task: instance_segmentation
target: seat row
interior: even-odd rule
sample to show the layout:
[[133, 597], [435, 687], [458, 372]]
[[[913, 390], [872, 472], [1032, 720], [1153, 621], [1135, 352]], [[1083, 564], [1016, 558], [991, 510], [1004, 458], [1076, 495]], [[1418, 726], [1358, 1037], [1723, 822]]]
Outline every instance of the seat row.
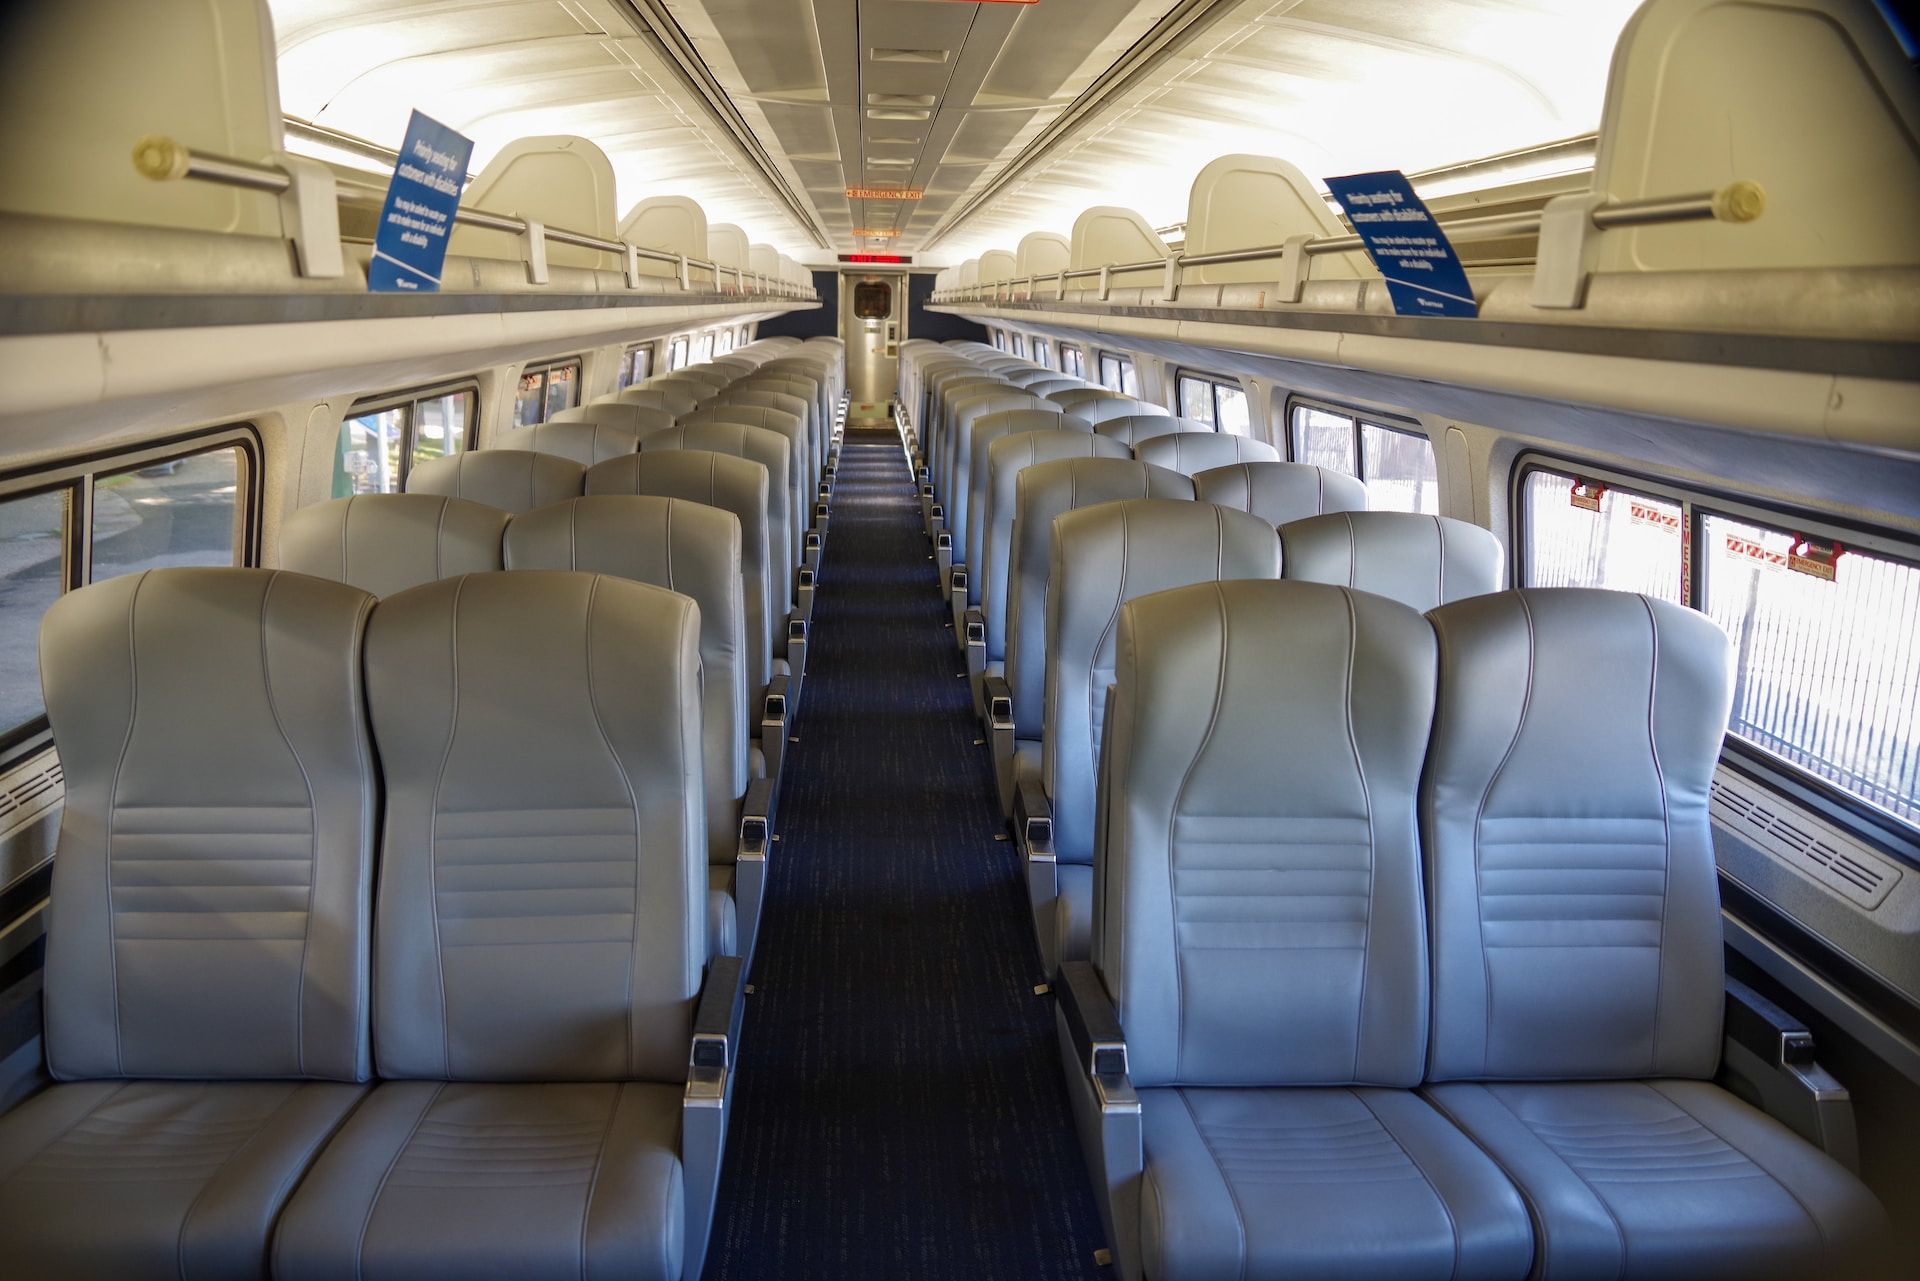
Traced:
[[[1732, 697], [1730, 642], [1706, 616], [1639, 595], [1580, 589], [1507, 591], [1444, 604], [1425, 615], [1380, 595], [1303, 581], [1216, 581], [1143, 595], [1117, 609], [1114, 670], [1095, 695], [1104, 704], [1088, 959], [1066, 961], [1054, 987], [1069, 1091], [1121, 1275], [1158, 1281], [1257, 1277], [1858, 1278], [1892, 1276], [1886, 1214], [1852, 1170], [1721, 1086], [1723, 1016], [1786, 1017], [1725, 975], [1708, 799]], [[1832, 1080], [1780, 1060], [1809, 1096]]]
[[[751, 652], [766, 653], [765, 635], [749, 640], [747, 597], [765, 589], [743, 552], [743, 530], [764, 538], [758, 493], [764, 490], [765, 470], [734, 457], [677, 451], [615, 458], [590, 470], [596, 492], [514, 515], [470, 501], [417, 493], [360, 495], [302, 508], [285, 520], [280, 549], [281, 568], [346, 583], [383, 598], [439, 579], [497, 571], [556, 570], [598, 573], [669, 589], [693, 600], [699, 610], [710, 931], [716, 954], [738, 955], [750, 965], [761, 916], [779, 773], [768, 768], [768, 751], [777, 763], [786, 735], [785, 718], [753, 717]], [[669, 479], [685, 472], [716, 489], [726, 486], [741, 500], [728, 509], [676, 496], [643, 495], [641, 480], [653, 474], [641, 465], [662, 458], [672, 463]], [[778, 677], [772, 698], [778, 704], [786, 677]]]
[[0, 1229], [10, 1278], [331, 1278], [609, 1275], [687, 1281], [701, 1274], [720, 1168], [739, 1025], [740, 964], [709, 945], [699, 607], [687, 596], [622, 578], [578, 572], [473, 573], [380, 598], [347, 585], [280, 570], [160, 569], [109, 580], [62, 596], [42, 624], [43, 682], [68, 788], [48, 914], [44, 1040], [55, 1083], [0, 1118]]

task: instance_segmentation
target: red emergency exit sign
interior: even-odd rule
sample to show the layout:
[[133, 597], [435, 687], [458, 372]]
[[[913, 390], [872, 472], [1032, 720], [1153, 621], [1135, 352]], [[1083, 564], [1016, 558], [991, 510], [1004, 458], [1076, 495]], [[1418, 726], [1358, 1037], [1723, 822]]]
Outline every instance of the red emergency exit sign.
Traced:
[[840, 262], [852, 264], [871, 264], [910, 265], [912, 261], [911, 256], [893, 254], [871, 253], [843, 253], [839, 255]]

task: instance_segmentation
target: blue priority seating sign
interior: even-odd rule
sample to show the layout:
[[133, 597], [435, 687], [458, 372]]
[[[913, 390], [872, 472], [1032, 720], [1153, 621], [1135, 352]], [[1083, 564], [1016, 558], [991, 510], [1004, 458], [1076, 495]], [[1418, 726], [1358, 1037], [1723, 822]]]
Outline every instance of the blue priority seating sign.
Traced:
[[1368, 254], [1385, 279], [1397, 315], [1477, 317], [1477, 305], [1460, 259], [1443, 231], [1401, 171], [1382, 171], [1326, 179], [1329, 189], [1341, 205]]
[[368, 274], [368, 289], [373, 292], [433, 292], [439, 289], [448, 243], [472, 151], [472, 141], [417, 111], [413, 112], [381, 213]]

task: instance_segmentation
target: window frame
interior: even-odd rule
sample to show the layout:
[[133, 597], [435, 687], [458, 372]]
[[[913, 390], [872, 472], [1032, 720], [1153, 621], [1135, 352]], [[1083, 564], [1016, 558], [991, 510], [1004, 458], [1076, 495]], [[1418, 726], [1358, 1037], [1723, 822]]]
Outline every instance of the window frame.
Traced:
[[[1103, 349], [1096, 349], [1096, 383], [1122, 396], [1137, 396], [1137, 389], [1139, 385], [1137, 367], [1131, 357], [1124, 354]], [[1114, 361], [1118, 374], [1118, 386], [1109, 385], [1105, 380], [1105, 363], [1109, 360]], [[1125, 389], [1126, 372], [1133, 371], [1136, 391], [1130, 392]]]
[[[1085, 349], [1077, 345], [1061, 342], [1056, 345], [1061, 361], [1060, 371], [1064, 374], [1085, 381], [1086, 355]], [[1072, 353], [1077, 367], [1072, 370], [1066, 369], [1068, 352]]]
[[[618, 384], [616, 390], [622, 390], [638, 385], [652, 375], [656, 359], [656, 343], [651, 340], [627, 346], [622, 352], [620, 369], [616, 380]], [[633, 370], [634, 358], [643, 354], [646, 359], [647, 373], [637, 377], [629, 378]]]
[[1024, 335], [1018, 331], [1011, 331], [1009, 335], [1010, 347], [1010, 353], [1019, 359], [1026, 359], [1026, 347]]
[[1295, 408], [1304, 408], [1352, 419], [1352, 448], [1357, 480], [1367, 483], [1363, 427], [1367, 426], [1416, 438], [1425, 441], [1434, 458], [1436, 481], [1440, 480], [1439, 471], [1439, 452], [1432, 436], [1418, 421], [1388, 414], [1382, 414], [1305, 395], [1289, 394], [1284, 403], [1284, 455], [1288, 461], [1298, 461], [1294, 425]]
[[[549, 376], [553, 370], [571, 366], [574, 371], [573, 385], [577, 397], [582, 394], [584, 369], [583, 357], [578, 355], [553, 360], [523, 365], [515, 377], [513, 427], [538, 425], [549, 420], [547, 407], [551, 394], [551, 381]], [[540, 374], [542, 378], [540, 398], [541, 416], [530, 424], [518, 423], [517, 409], [520, 402], [519, 380], [533, 374]], [[574, 404], [565, 408], [577, 407], [578, 399]]]
[[[1716, 516], [1834, 541], [1920, 571], [1920, 547], [1888, 527], [1832, 517], [1815, 510], [1753, 498], [1722, 487], [1684, 484], [1647, 473], [1538, 449], [1525, 449], [1514, 458], [1508, 474], [1508, 570], [1511, 583], [1526, 586], [1528, 533], [1525, 493], [1526, 477], [1538, 472], [1616, 486], [1675, 504], [1681, 508], [1682, 561], [1679, 579], [1683, 607], [1701, 612], [1708, 558], [1699, 554], [1707, 516]], [[1920, 867], [1920, 828], [1780, 756], [1776, 756], [1730, 732], [1722, 740], [1721, 763], [1804, 806], [1912, 867]]]
[[1035, 335], [1031, 340], [1030, 346], [1034, 363], [1050, 370], [1057, 370], [1053, 354], [1055, 345], [1044, 336]]
[[[353, 402], [341, 419], [342, 430], [351, 419], [403, 407], [408, 410], [402, 427], [400, 456], [401, 466], [394, 492], [404, 492], [405, 481], [411, 469], [417, 440], [417, 418], [413, 408], [423, 402], [458, 393], [469, 393], [472, 399], [463, 453], [477, 447], [482, 402], [479, 381], [470, 377], [418, 388], [402, 389], [361, 398]], [[516, 402], [518, 382], [516, 377]]]
[[1190, 381], [1200, 382], [1209, 385], [1209, 400], [1212, 416], [1209, 424], [1215, 434], [1230, 434], [1221, 428], [1220, 396], [1221, 390], [1231, 390], [1239, 393], [1247, 403], [1249, 420], [1247, 439], [1257, 439], [1251, 414], [1253, 398], [1250, 392], [1237, 378], [1184, 367], [1176, 367], [1174, 373], [1174, 409], [1184, 417], [1185, 400], [1183, 383]]
[[[0, 470], [0, 502], [65, 490], [70, 494], [62, 552], [62, 596], [92, 583], [94, 487], [99, 476], [153, 467], [228, 448], [237, 448], [234, 545], [240, 567], [258, 567], [261, 562], [264, 441], [257, 427], [248, 420], [161, 437], [137, 447], [94, 450], [20, 468]], [[51, 730], [43, 707], [40, 715], [19, 725], [0, 728], [0, 771], [10, 769], [51, 746]]]
[[683, 334], [672, 338], [668, 344], [668, 360], [666, 372], [673, 373], [687, 367], [690, 348], [688, 336]]

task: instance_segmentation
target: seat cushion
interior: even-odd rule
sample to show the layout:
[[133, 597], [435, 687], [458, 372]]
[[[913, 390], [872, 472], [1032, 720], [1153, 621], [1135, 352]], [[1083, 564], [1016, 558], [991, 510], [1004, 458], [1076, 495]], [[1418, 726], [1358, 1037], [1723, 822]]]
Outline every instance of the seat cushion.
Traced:
[[679, 1281], [684, 1237], [682, 1174], [677, 1152], [681, 1088], [657, 1084], [488, 1084], [396, 1082], [379, 1085], [323, 1155], [287, 1208], [273, 1253], [277, 1281], [356, 1277], [361, 1281], [440, 1281], [484, 1277], [577, 1281], [586, 1275], [650, 1281]]
[[1428, 1087], [1428, 1096], [1507, 1170], [1530, 1204], [1539, 1230], [1542, 1274], [1550, 1276], [1737, 1278], [1875, 1275], [1870, 1264], [1887, 1231], [1884, 1213], [1870, 1192], [1841, 1166], [1775, 1121], [1712, 1084], [1682, 1079], [1614, 1082], [1449, 1084]]
[[53, 1086], [0, 1117], [0, 1242], [4, 1242], [4, 1273], [15, 1280], [157, 1277], [259, 1279], [266, 1274], [273, 1224], [296, 1180], [367, 1090], [358, 1084], [91, 1081]]
[[1246, 1281], [1253, 1278], [1480, 1279], [1525, 1278], [1532, 1263], [1532, 1233], [1521, 1197], [1490, 1160], [1415, 1093], [1392, 1089], [1295, 1087], [1272, 1089], [1142, 1089], [1145, 1165], [1140, 1214], [1140, 1240], [1145, 1276], [1153, 1281]]
[[1016, 739], [1014, 745], [1014, 778], [1016, 790], [1023, 784], [1030, 784], [1036, 788], [1041, 787], [1042, 773], [1043, 744], [1041, 740], [1035, 739]]
[[733, 897], [734, 867], [709, 864], [708, 871], [707, 918], [708, 924], [708, 957], [738, 955], [738, 932], [736, 903]]

